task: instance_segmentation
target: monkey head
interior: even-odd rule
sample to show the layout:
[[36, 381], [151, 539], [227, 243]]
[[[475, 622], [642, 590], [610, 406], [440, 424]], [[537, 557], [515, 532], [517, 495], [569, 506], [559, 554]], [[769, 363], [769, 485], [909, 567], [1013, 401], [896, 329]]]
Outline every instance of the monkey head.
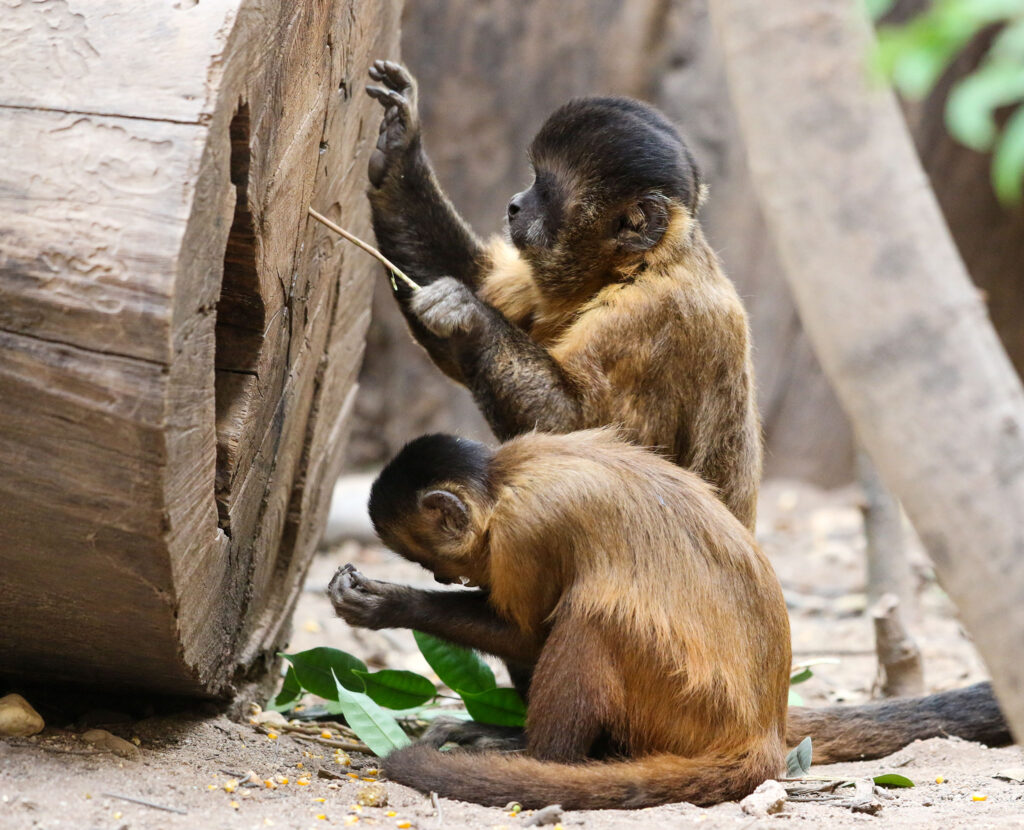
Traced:
[[633, 99], [596, 97], [571, 100], [553, 113], [539, 131], [528, 150], [535, 179], [528, 189], [515, 195], [508, 205], [508, 227], [512, 242], [533, 267], [539, 288], [547, 295], [573, 297], [629, 275], [672, 235], [673, 225], [685, 234], [701, 201], [702, 187], [696, 164], [676, 128], [658, 110]]
[[381, 540], [392, 550], [432, 571], [437, 581], [446, 584], [457, 582], [473, 586], [486, 586], [488, 580], [485, 532], [493, 501], [489, 494], [488, 468], [494, 453], [484, 445], [470, 440], [442, 434], [421, 436], [407, 444], [385, 467], [372, 486], [369, 503], [370, 518]]

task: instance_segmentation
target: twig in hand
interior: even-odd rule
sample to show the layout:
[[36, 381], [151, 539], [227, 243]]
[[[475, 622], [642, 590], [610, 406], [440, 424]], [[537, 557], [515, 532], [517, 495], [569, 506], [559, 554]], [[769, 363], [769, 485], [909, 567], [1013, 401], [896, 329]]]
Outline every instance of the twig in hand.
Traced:
[[443, 816], [437, 793], [431, 790], [430, 795], [431, 801], [436, 813], [437, 823], [439, 828], [443, 826]]
[[121, 800], [138, 804], [163, 811], [184, 815], [188, 815], [187, 810], [157, 803], [131, 796], [111, 793], [101, 793], [102, 796]]
[[404, 282], [413, 290], [419, 290], [420, 286], [405, 274], [385, 257], [380, 251], [334, 223], [311, 207], [308, 210], [309, 215], [348, 241], [354, 244], [378, 260], [396, 276]]

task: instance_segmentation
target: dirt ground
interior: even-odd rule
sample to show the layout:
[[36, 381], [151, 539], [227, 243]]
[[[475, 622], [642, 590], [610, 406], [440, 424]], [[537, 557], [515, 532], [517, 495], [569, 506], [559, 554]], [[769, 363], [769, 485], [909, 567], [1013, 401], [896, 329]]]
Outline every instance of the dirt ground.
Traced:
[[[342, 767], [333, 760], [331, 750], [283, 735], [273, 741], [250, 725], [190, 710], [135, 720], [113, 712], [94, 712], [83, 721], [50, 714], [48, 728], [36, 738], [0, 740], [0, 828], [54, 828], [134, 830], [141, 828], [318, 828], [329, 826], [388, 828], [508, 828], [525, 825], [528, 815], [440, 799], [440, 816], [428, 797], [389, 782], [387, 807], [357, 807], [358, 795], [373, 777], [374, 760], [353, 755], [353, 767]], [[795, 662], [834, 657], [838, 662], [815, 665], [813, 679], [797, 687], [808, 704], [869, 699], [875, 671], [871, 624], [865, 612], [862, 528], [854, 490], [824, 493], [805, 486], [772, 481], [763, 492], [759, 536], [777, 569], [791, 607]], [[814, 774], [863, 776], [897, 771], [917, 783], [913, 789], [895, 790], [875, 817], [830, 804], [788, 802], [782, 815], [758, 819], [745, 814], [735, 802], [704, 809], [681, 803], [640, 811], [566, 812], [560, 824], [601, 830], [616, 827], [788, 828], [831, 827], [1024, 828], [1024, 786], [992, 778], [997, 771], [1024, 766], [1019, 747], [992, 749], [957, 740], [935, 739], [915, 744], [884, 760], [813, 768]], [[323, 591], [336, 566], [353, 560], [366, 575], [409, 582], [426, 582], [421, 571], [381, 550], [349, 542], [316, 557], [296, 613], [291, 650], [329, 644], [355, 653], [372, 665], [428, 671], [407, 632], [359, 632], [334, 619]], [[925, 657], [926, 683], [931, 691], [955, 687], [984, 678], [984, 670], [919, 550], [913, 556], [920, 605], [915, 630]], [[95, 749], [78, 737], [86, 726], [101, 726], [139, 745], [139, 760], [129, 760]], [[253, 770], [262, 778], [282, 777], [289, 781], [273, 789], [239, 786], [229, 793], [223, 786]], [[343, 778], [319, 778], [320, 770]]]

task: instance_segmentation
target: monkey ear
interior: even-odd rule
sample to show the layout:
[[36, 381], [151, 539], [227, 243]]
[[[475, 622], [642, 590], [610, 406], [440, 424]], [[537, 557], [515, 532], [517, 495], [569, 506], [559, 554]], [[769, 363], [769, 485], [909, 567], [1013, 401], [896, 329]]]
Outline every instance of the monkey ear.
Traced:
[[640, 197], [620, 218], [616, 238], [620, 248], [630, 252], [643, 252], [651, 249], [659, 243], [667, 230], [670, 217], [669, 207], [671, 199], [659, 193], [651, 193]]
[[433, 490], [422, 495], [419, 500], [420, 508], [431, 516], [440, 527], [452, 532], [462, 532], [468, 527], [470, 518], [468, 509], [464, 502], [452, 492], [445, 490]]

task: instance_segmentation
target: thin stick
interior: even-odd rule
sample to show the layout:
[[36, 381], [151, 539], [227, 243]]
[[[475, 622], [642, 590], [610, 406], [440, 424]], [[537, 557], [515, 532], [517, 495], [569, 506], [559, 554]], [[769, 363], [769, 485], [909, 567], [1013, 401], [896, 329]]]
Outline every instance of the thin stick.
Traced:
[[439, 828], [443, 826], [443, 817], [440, 803], [439, 802], [437, 793], [431, 790], [430, 794], [430, 798], [436, 812], [437, 824]]
[[117, 799], [138, 804], [163, 811], [184, 815], [188, 815], [187, 810], [175, 807], [165, 805], [130, 796], [111, 793], [101, 793], [101, 796]]
[[413, 290], [419, 290], [420, 286], [400, 270], [375, 248], [339, 226], [319, 213], [310, 206], [308, 210], [309, 215], [336, 233], [374, 257], [405, 283]]

